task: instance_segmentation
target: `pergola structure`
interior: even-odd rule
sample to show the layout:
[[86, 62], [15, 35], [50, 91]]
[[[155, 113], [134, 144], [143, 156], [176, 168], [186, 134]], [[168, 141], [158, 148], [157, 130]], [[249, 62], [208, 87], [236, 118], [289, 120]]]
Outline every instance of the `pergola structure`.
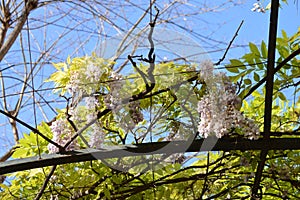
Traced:
[[[147, 155], [159, 154], [170, 154], [188, 152], [223, 151], [241, 150], [239, 151], [256, 150], [264, 151], [271, 150], [300, 150], [300, 138], [271, 138], [267, 140], [263, 139], [251, 140], [239, 137], [241, 138], [222, 138], [217, 140], [216, 144], [212, 147], [209, 145], [203, 145], [204, 139], [197, 139], [192, 142], [186, 150], [187, 141], [158, 142], [137, 144], [133, 145], [113, 146], [109, 148], [101, 149], [85, 149], [73, 151], [68, 151], [64, 153], [50, 154], [46, 154], [39, 156], [20, 159], [12, 160], [0, 163], [0, 175], [13, 172], [37, 168], [55, 165], [95, 160], [100, 159], [119, 158], [138, 155], [138, 156]], [[216, 138], [212, 137], [204, 140], [209, 143], [210, 139], [213, 143]], [[169, 148], [164, 149], [165, 145]]]

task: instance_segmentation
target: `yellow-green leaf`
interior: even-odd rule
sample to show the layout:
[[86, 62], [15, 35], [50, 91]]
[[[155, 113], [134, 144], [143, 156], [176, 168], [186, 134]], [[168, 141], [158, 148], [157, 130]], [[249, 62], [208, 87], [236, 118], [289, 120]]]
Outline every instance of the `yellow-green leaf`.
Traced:
[[251, 52], [255, 54], [256, 56], [260, 56], [260, 54], [259, 50], [255, 44], [250, 42], [249, 45]]
[[263, 58], [266, 59], [267, 59], [267, 51], [268, 53], [265, 42], [263, 41], [262, 40], [261, 47], [261, 53]]
[[229, 72], [234, 73], [239, 73], [239, 71], [237, 67], [230, 65], [226, 65], [225, 67]]

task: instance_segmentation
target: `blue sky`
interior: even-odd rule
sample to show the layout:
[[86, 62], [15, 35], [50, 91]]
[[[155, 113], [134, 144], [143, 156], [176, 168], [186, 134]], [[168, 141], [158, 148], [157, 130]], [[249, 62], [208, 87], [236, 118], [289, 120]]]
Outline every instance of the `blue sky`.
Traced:
[[[228, 59], [237, 59], [248, 52], [248, 43], [251, 42], [259, 45], [263, 39], [268, 44], [268, 34], [269, 26], [270, 10], [266, 10], [266, 13], [256, 12], [252, 12], [253, 4], [257, 2], [256, 0], [242, 0], [238, 6], [225, 6], [217, 9], [213, 12], [204, 13], [197, 16], [185, 17], [177, 18], [179, 23], [184, 25], [183, 29], [177, 27], [170, 24], [166, 27], [179, 32], [174, 34], [181, 34], [188, 38], [193, 39], [195, 43], [209, 52], [213, 50], [220, 49], [217, 52], [209, 53], [210, 58], [215, 62], [222, 57], [226, 48], [236, 31], [242, 20], [245, 20], [232, 46], [233, 48], [229, 51], [223, 64], [228, 63]], [[292, 0], [288, 5], [283, 3], [282, 2], [282, 7], [279, 11], [278, 36], [282, 35], [280, 30], [284, 29], [287, 33], [289, 35], [296, 33], [300, 24], [300, 18], [296, 3], [295, 5]], [[200, 2], [197, 4], [197, 1], [187, 1], [188, 4], [195, 5], [199, 5], [199, 9], [201, 9]], [[269, 4], [270, 0], [260, 1], [264, 8]], [[208, 5], [217, 5], [222, 1], [210, 1]], [[136, 12], [135, 14], [131, 14], [131, 18], [138, 18], [140, 13]], [[160, 25], [157, 25], [155, 30], [157, 33], [159, 28], [165, 28]], [[148, 24], [148, 16], [141, 26]], [[161, 2], [157, 0], [156, 5], [158, 6], [162, 6]], [[178, 45], [177, 50], [181, 49], [186, 47]], [[164, 36], [163, 40], [168, 41], [168, 36]], [[189, 28], [193, 28], [193, 32], [188, 31]], [[188, 5], [185, 9], [189, 9]]]
[[[214, 17], [218, 20], [223, 20], [224, 24], [216, 33], [215, 38], [219, 38], [219, 40], [230, 41], [237, 28], [242, 20], [244, 20], [244, 23], [235, 41], [234, 40], [234, 45], [241, 44], [247, 44], [251, 42], [258, 44], [260, 44], [261, 40], [268, 41], [269, 20], [270, 16], [270, 10], [268, 10], [264, 13], [252, 12], [251, 9], [256, 1], [254, 0], [248, 1], [243, 4], [239, 6], [230, 8], [229, 10], [215, 14]], [[292, 2], [294, 1], [288, 1], [291, 2], [287, 5], [282, 3], [282, 7], [279, 11], [278, 36], [282, 35], [281, 34], [281, 30], [284, 29], [287, 33], [289, 35], [295, 34], [300, 26], [300, 14], [297, 9], [297, 5]], [[227, 58], [238, 58], [249, 50], [242, 48], [238, 48], [238, 51], [232, 50], [229, 51]], [[269, 1], [261, 1], [264, 6], [268, 5]]]

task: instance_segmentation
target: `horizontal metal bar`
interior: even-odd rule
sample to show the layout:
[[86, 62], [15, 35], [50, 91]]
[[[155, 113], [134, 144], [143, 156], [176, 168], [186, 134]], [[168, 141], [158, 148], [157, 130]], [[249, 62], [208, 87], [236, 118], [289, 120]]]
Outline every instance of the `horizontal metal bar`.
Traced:
[[199, 139], [192, 141], [179, 141], [163, 142], [147, 143], [135, 145], [112, 146], [101, 149], [85, 149], [67, 152], [62, 154], [45, 154], [41, 155], [41, 158], [37, 157], [33, 157], [11, 160], [0, 163], [0, 175], [20, 171], [48, 166], [79, 162], [112, 158], [118, 158], [131, 156], [135, 156], [159, 154], [168, 154], [190, 152], [212, 151], [249, 150], [300, 150], [300, 138], [272, 138], [268, 140], [262, 139], [254, 140], [250, 140], [242, 138], [224, 138], [218, 139], [214, 137], [210, 137], [205, 139]]

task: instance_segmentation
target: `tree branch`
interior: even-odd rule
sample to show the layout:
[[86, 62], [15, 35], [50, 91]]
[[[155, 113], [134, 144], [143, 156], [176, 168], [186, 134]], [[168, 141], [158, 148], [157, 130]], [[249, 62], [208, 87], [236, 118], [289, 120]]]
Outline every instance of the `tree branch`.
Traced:
[[9, 113], [6, 112], [0, 109], [0, 113], [8, 117], [9, 118], [10, 118], [16, 122], [18, 122], [19, 123], [33, 132], [37, 134], [47, 141], [48, 142], [54, 145], [60, 149], [63, 149], [61, 148], [63, 147], [58, 144], [54, 142], [43, 134], [37, 129], [33, 127], [21, 120], [16, 117], [15, 117]]
[[0, 158], [0, 162], [4, 162], [10, 158], [13, 154], [16, 148], [17, 148], [19, 147], [14, 147], [12, 148]]
[[[300, 48], [298, 49], [292, 53], [280, 63], [277, 66], [274, 70], [274, 74], [276, 73], [285, 65], [292, 59], [298, 55], [300, 54]], [[267, 79], [266, 75], [264, 78], [260, 80], [257, 84], [252, 87], [249, 91], [243, 98], [244, 99], [245, 99], [249, 96], [264, 83]]]
[[238, 33], [240, 29], [243, 24], [244, 20], [242, 20], [238, 28], [235, 33], [235, 34], [229, 44], [225, 51], [225, 52], [222, 58], [221, 59], [220, 58], [218, 62], [213, 65], [216, 65], [217, 66], [221, 64], [221, 63], [225, 58], [227, 54], [227, 53], [236, 37], [238, 36]]
[[51, 170], [43, 184], [39, 192], [34, 199], [34, 200], [38, 200], [42, 197], [43, 193], [45, 190], [50, 179], [54, 173], [56, 169], [56, 167], [58, 166], [54, 165]]
[[0, 47], [0, 61], [2, 61], [2, 60], [13, 44], [21, 31], [31, 11], [37, 7], [37, 0], [28, 0], [27, 2], [25, 1], [26, 2], [21, 14], [20, 19], [19, 17], [18, 22], [11, 33], [10, 34], [7, 39], [4, 43], [3, 46]]

